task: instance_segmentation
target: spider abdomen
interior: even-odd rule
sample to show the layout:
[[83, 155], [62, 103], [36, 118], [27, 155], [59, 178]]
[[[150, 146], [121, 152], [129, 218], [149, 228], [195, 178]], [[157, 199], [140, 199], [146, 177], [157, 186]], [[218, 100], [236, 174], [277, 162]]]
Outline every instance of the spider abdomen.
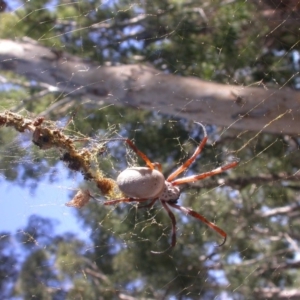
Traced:
[[128, 168], [121, 172], [117, 178], [117, 183], [120, 190], [127, 196], [131, 198], [148, 199], [153, 199], [159, 196], [163, 191], [165, 187], [165, 179], [163, 174], [157, 170], [153, 169], [153, 170], [147, 167], [131, 167], [133, 168]]

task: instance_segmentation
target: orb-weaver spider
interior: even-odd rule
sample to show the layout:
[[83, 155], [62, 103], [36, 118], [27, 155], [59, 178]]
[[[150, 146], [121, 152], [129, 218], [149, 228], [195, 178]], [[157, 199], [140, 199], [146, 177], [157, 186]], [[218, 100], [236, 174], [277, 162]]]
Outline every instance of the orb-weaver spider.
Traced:
[[165, 250], [160, 252], [150, 251], [155, 254], [160, 254], [165, 252], [176, 245], [176, 220], [174, 215], [170, 208], [172, 207], [203, 222], [222, 236], [225, 240], [218, 246], [222, 246], [226, 242], [227, 234], [220, 228], [192, 209], [181, 206], [177, 204], [181, 192], [178, 186], [184, 184], [193, 182], [207, 178], [223, 172], [229, 169], [236, 167], [238, 163], [237, 159], [225, 165], [203, 173], [177, 179], [178, 175], [185, 171], [193, 163], [204, 147], [208, 139], [205, 127], [200, 123], [194, 122], [202, 127], [204, 134], [204, 138], [199, 144], [192, 156], [173, 172], [166, 179], [162, 173], [162, 168], [160, 163], [152, 163], [148, 157], [136, 147], [132, 141], [126, 138], [114, 138], [106, 141], [120, 140], [126, 142], [132, 149], [132, 150], [144, 160], [147, 166], [145, 167], [130, 167], [121, 172], [117, 178], [117, 185], [126, 197], [124, 198], [106, 201], [103, 205], [114, 205], [119, 203], [132, 202], [142, 202], [150, 200], [149, 204], [141, 207], [152, 207], [156, 201], [160, 201], [163, 207], [167, 212], [172, 222], [172, 238], [171, 245]]

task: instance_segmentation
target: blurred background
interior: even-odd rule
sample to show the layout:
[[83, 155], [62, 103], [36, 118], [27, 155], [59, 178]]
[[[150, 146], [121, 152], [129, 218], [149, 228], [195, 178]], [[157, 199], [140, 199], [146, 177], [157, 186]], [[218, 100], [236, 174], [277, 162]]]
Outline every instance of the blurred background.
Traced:
[[[189, 157], [203, 137], [203, 131], [192, 121], [203, 122], [208, 132], [208, 141], [201, 154], [183, 176], [198, 174], [218, 167], [237, 157], [241, 160], [239, 166], [214, 177], [183, 186], [179, 204], [197, 211], [224, 230], [228, 236], [225, 246], [215, 247], [222, 241], [219, 235], [198, 220], [175, 211], [177, 222], [177, 245], [173, 250], [161, 255], [152, 255], [151, 250], [163, 250], [170, 244], [171, 220], [158, 202], [152, 209], [137, 209], [136, 203], [105, 207], [102, 202], [113, 198], [101, 192], [93, 182], [84, 180], [84, 176], [62, 160], [64, 150], [58, 147], [44, 151], [32, 143], [32, 132], [19, 133], [12, 127], [1, 126], [0, 131], [0, 299], [183, 299], [300, 299], [300, 208], [299, 181], [300, 149], [299, 126], [285, 128], [284, 124], [269, 131], [269, 124], [287, 114], [295, 121], [299, 120], [299, 40], [300, 1], [178, 0], [140, 1], [63, 1], [17, 1], [0, 0], [0, 114], [8, 110], [34, 120], [38, 116], [43, 116], [47, 125], [74, 139], [82, 139], [75, 147], [93, 152], [93, 168], [100, 169], [106, 178], [114, 178], [128, 166], [143, 166], [144, 162], [127, 146], [118, 140], [95, 152], [102, 139], [121, 136], [130, 138], [153, 162], [161, 162], [166, 177]], [[211, 102], [228, 87], [257, 88], [275, 95], [277, 90], [287, 99], [295, 99], [292, 106], [274, 106], [274, 101], [267, 102], [274, 117], [270, 120], [264, 110], [252, 115], [249, 111], [266, 100], [249, 95], [249, 100], [234, 95], [233, 101], [248, 110], [240, 117], [241, 127], [230, 112], [224, 111], [224, 121], [216, 112], [218, 102]], [[215, 95], [178, 102], [176, 97], [182, 91], [172, 90], [178, 83], [191, 81], [211, 83]], [[145, 103], [137, 96], [150, 86], [135, 84], [140, 76], [136, 72], [137, 65], [146, 74], [161, 74], [171, 82], [156, 92], [154, 85], [146, 91], [152, 100]], [[99, 201], [92, 200], [81, 209], [64, 206], [79, 190], [87, 188]], [[210, 121], [185, 110], [188, 102], [195, 102]], [[132, 66], [131, 71], [122, 73], [125, 66]], [[115, 89], [104, 90], [102, 83]], [[167, 92], [174, 91], [174, 100]]]

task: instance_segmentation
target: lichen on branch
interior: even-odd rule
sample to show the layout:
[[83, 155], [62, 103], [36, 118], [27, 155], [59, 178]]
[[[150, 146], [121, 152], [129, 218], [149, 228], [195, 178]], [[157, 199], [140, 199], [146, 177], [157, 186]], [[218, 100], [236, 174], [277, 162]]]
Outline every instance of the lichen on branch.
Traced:
[[32, 132], [32, 142], [42, 150], [47, 150], [53, 148], [60, 150], [62, 154], [60, 158], [71, 171], [81, 172], [85, 180], [94, 182], [103, 195], [113, 197], [117, 186], [115, 181], [110, 178], [106, 178], [98, 166], [97, 159], [97, 154], [99, 153], [99, 149], [103, 149], [104, 145], [95, 147], [91, 149], [87, 148], [80, 148], [76, 146], [76, 142], [89, 140], [88, 138], [84, 139], [80, 139], [64, 134], [63, 129], [56, 127], [52, 121], [46, 121], [43, 117], [33, 118], [25, 117], [19, 114], [8, 111], [0, 113], [0, 127], [11, 127], [21, 133], [28, 131]]

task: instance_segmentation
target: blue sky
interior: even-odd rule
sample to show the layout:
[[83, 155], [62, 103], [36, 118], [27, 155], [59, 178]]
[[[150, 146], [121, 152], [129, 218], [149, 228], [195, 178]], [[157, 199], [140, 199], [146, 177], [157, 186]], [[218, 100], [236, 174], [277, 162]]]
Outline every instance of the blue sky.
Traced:
[[60, 182], [52, 184], [46, 181], [41, 181], [38, 185], [37, 189], [32, 193], [29, 188], [23, 188], [2, 178], [0, 182], [0, 208], [1, 212], [0, 225], [0, 232], [7, 231], [14, 233], [16, 230], [24, 228], [27, 224], [29, 216], [35, 214], [43, 217], [57, 220], [56, 232], [61, 233], [69, 231], [76, 232], [77, 236], [84, 239], [89, 239], [89, 233], [80, 227], [80, 223], [75, 216], [75, 208], [71, 208], [64, 205], [69, 201], [73, 189], [75, 195], [76, 189], [80, 183], [71, 178], [68, 180], [67, 170], [62, 165], [60, 168]]

